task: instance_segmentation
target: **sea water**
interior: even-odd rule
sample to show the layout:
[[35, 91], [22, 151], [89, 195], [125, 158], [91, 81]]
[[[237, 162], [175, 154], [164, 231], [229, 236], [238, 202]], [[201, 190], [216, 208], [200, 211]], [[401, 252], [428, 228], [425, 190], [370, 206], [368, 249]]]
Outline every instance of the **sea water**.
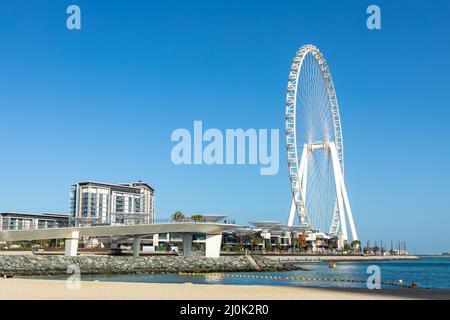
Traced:
[[[381, 273], [381, 281], [394, 282], [401, 280], [406, 284], [414, 282], [421, 288], [429, 288], [450, 289], [450, 257], [421, 257], [420, 260], [386, 261], [342, 262], [337, 262], [337, 268], [329, 268], [327, 263], [304, 263], [299, 265], [309, 271], [263, 272], [244, 272], [236, 273], [228, 272], [224, 274], [237, 275], [233, 277], [226, 277], [205, 275], [199, 276], [171, 274], [149, 274], [127, 275], [81, 275], [81, 280], [88, 281], [109, 281], [155, 283], [179, 283], [212, 284], [257, 285], [296, 286], [341, 287], [366, 287], [366, 281], [370, 274], [367, 273], [367, 268], [372, 265], [379, 266]], [[312, 281], [284, 279], [256, 278], [252, 276], [302, 277], [309, 278], [333, 278], [362, 280], [362, 282], [333, 282], [316, 280]], [[63, 279], [67, 276], [52, 276], [45, 279]], [[381, 287], [390, 287], [385, 284]]]

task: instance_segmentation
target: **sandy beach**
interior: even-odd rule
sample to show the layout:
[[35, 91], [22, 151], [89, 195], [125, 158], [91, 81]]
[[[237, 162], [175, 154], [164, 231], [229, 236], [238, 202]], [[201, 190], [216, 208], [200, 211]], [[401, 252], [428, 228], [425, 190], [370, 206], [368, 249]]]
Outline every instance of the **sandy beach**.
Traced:
[[376, 290], [358, 289], [328, 288], [265, 286], [223, 285], [183, 284], [138, 283], [86, 281], [81, 282], [79, 288], [74, 287], [70, 288], [65, 280], [48, 280], [16, 278], [12, 279], [0, 279], [0, 300], [38, 299], [69, 300], [91, 299], [108, 300], [114, 299], [127, 300], [146, 300], [150, 299], [163, 300], [180, 300], [184, 299], [201, 300], [214, 300], [218, 299], [235, 300], [279, 300], [283, 299], [296, 300], [341, 300], [345, 299], [356, 300], [389, 299], [450, 299], [450, 291], [423, 289], [404, 289], [406, 288]]

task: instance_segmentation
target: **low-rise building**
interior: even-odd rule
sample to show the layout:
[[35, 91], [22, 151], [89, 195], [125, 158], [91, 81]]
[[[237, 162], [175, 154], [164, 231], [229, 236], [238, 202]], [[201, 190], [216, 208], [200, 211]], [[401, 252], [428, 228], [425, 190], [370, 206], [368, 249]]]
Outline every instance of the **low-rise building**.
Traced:
[[57, 228], [65, 227], [69, 226], [69, 214], [47, 213], [33, 213], [11, 212], [5, 211], [7, 212], [0, 212], [0, 230], [13, 230], [36, 229]]
[[298, 226], [288, 226], [276, 221], [256, 221], [250, 223], [253, 227], [243, 227], [232, 230], [226, 231], [223, 236], [223, 245], [227, 250], [232, 251], [247, 249], [252, 250], [260, 250], [268, 252], [272, 251], [291, 252], [320, 253], [329, 253], [334, 252], [343, 248], [343, 238], [340, 236], [330, 236], [316, 230], [307, 230]]

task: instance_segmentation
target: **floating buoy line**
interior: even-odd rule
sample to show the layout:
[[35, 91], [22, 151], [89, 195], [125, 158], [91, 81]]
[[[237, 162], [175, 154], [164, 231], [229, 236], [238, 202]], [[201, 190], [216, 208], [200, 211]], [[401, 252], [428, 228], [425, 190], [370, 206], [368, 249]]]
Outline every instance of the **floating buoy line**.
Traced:
[[[270, 279], [275, 280], [301, 281], [315, 281], [336, 282], [359, 283], [365, 283], [368, 281], [359, 279], [337, 278], [330, 278], [308, 277], [302, 277], [282, 276], [260, 275], [235, 274], [217, 273], [180, 272], [178, 271], [178, 275], [183, 276], [202, 276], [219, 277], [242, 278]], [[378, 281], [375, 283], [392, 286], [410, 288], [415, 288], [416, 284], [407, 285], [402, 282], [386, 281]]]

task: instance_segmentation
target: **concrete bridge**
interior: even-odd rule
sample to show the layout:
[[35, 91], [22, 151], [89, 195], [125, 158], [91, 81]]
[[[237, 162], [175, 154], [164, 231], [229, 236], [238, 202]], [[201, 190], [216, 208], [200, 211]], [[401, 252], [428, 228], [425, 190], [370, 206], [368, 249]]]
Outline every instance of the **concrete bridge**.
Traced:
[[25, 241], [55, 239], [65, 239], [65, 255], [72, 256], [77, 256], [78, 242], [80, 237], [121, 236], [127, 236], [133, 239], [133, 253], [135, 257], [139, 256], [141, 239], [145, 236], [155, 235], [161, 233], [175, 233], [182, 234], [183, 242], [183, 254], [186, 256], [190, 255], [193, 237], [193, 234], [205, 234], [205, 253], [206, 257], [219, 257], [222, 239], [222, 232], [236, 227], [236, 225], [232, 224], [205, 222], [169, 222], [171, 223], [151, 224], [119, 225], [109, 225], [57, 228], [14, 230], [6, 230], [0, 231], [0, 241]]

